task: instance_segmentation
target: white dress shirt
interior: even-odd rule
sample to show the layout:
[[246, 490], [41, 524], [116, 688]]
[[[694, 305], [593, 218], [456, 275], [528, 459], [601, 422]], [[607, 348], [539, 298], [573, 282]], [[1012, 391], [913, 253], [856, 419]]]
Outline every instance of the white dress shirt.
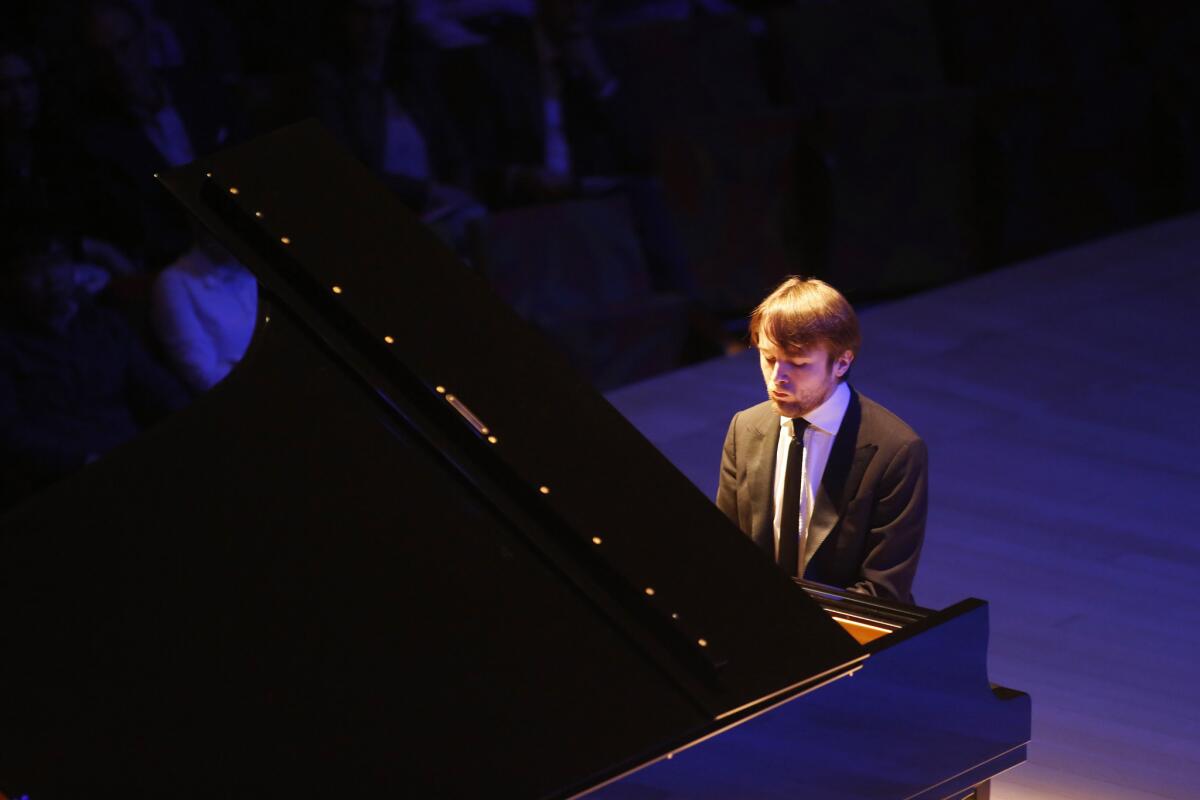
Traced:
[[[848, 407], [851, 395], [849, 387], [843, 381], [826, 401], [804, 417], [810, 424], [803, 434], [804, 452], [801, 488], [800, 530], [792, 533], [800, 538], [798, 550], [801, 560], [797, 574], [802, 575], [807, 532], [815, 500], [832, 447]], [[782, 502], [788, 451], [794, 434], [791, 417], [780, 417], [781, 430], [776, 454], [774, 488], [774, 512], [773, 523], [777, 557], [779, 548]]]

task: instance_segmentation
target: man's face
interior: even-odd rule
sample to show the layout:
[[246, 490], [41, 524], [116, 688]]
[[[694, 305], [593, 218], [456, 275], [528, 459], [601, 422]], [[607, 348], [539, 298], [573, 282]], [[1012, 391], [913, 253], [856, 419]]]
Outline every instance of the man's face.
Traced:
[[804, 416], [818, 407], [830, 397], [853, 360], [854, 354], [847, 351], [836, 357], [824, 346], [814, 346], [806, 349], [785, 351], [764, 334], [759, 337], [758, 347], [761, 367], [769, 398], [774, 408], [780, 416], [793, 417]]

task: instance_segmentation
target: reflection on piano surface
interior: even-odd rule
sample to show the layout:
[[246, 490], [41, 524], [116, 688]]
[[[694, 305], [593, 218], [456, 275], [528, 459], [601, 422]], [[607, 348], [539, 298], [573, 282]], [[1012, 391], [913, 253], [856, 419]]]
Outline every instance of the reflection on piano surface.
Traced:
[[0, 559], [9, 577], [0, 616], [8, 652], [0, 662], [0, 789], [40, 799], [112, 793], [159, 797], [570, 797], [675, 797], [952, 798], [1022, 760], [1029, 733], [1028, 697], [988, 686], [986, 605], [970, 600], [940, 612], [906, 609], [817, 587], [797, 588], [566, 363], [316, 126], [304, 123], [164, 176], [168, 188], [258, 277], [264, 301], [254, 339], [240, 367], [201, 400], [155, 430], [0, 521]]
[[986, 670], [987, 624], [986, 604], [971, 599], [939, 612], [915, 608], [801, 581], [801, 585], [822, 608], [860, 642], [871, 656], [850, 680], [840, 681], [763, 714], [741, 726], [648, 767], [589, 796], [609, 800], [641, 798], [879, 798], [987, 798], [989, 778], [1024, 761], [1030, 730], [1029, 696], [1000, 687], [989, 687]]

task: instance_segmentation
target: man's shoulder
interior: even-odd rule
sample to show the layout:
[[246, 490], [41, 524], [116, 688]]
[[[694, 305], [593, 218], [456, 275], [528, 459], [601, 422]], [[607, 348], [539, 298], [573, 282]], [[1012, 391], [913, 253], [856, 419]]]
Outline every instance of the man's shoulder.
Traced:
[[754, 427], [764, 432], [773, 424], [777, 424], [779, 417], [769, 401], [765, 401], [741, 410], [734, 414], [731, 424], [740, 427]]
[[921, 441], [921, 438], [911, 426], [897, 415], [882, 405], [859, 392], [855, 391], [861, 410], [862, 430], [868, 437], [895, 444], [899, 446], [912, 442]]

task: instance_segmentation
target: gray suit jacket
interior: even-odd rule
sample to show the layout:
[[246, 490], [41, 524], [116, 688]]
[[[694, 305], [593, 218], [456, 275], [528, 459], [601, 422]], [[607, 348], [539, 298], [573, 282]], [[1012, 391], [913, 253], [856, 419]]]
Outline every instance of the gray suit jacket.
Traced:
[[[806, 579], [908, 603], [913, 602], [911, 590], [924, 534], [927, 506], [927, 453], [924, 443], [908, 425], [880, 405], [852, 390], [851, 400], [831, 451], [813, 509], [804, 557]], [[773, 559], [774, 557], [773, 500], [775, 457], [780, 432], [779, 417], [767, 401], [734, 415], [725, 441], [716, 503], [721, 510]]]

